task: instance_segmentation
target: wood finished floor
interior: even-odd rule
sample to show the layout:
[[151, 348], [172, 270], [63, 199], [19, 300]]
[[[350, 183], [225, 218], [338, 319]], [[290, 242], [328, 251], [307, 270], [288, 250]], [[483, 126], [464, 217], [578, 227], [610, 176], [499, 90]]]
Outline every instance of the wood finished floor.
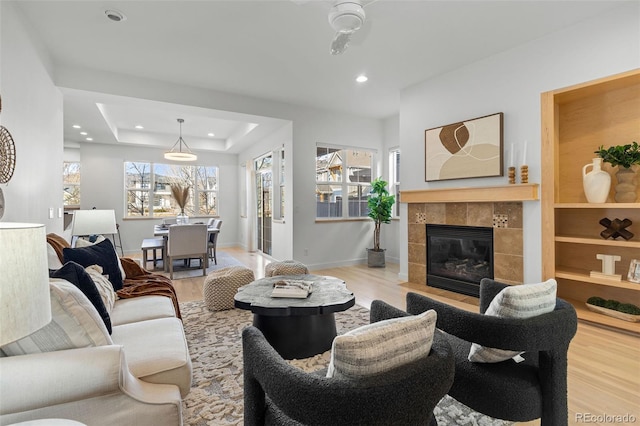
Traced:
[[[636, 424], [640, 424], [640, 336], [626, 334], [581, 322], [569, 349], [569, 425], [588, 423], [577, 416], [622, 416], [627, 415], [634, 416]], [[369, 308], [372, 300], [380, 299], [400, 308], [404, 308], [406, 292], [421, 293], [464, 309], [477, 311], [477, 299], [398, 280], [398, 264], [389, 264], [383, 269], [372, 269], [362, 265], [311, 271], [316, 274], [336, 276], [346, 281], [348, 288], [355, 294], [358, 305]], [[202, 299], [203, 277], [174, 280], [179, 300], [183, 302]], [[250, 253], [238, 248], [226, 248], [222, 249], [255, 271], [256, 278], [264, 277], [264, 266], [270, 261], [258, 253]], [[600, 425], [623, 424], [610, 417], [601, 419], [591, 417], [590, 425]], [[520, 425], [540, 425], [539, 420]]]

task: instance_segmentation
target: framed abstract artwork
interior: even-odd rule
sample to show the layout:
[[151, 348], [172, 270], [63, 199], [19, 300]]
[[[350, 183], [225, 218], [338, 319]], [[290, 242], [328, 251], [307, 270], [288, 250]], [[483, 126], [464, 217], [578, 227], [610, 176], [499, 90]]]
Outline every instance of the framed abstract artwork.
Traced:
[[459, 122], [431, 129], [425, 130], [425, 181], [434, 181], [455, 179], [502, 176], [504, 172], [502, 159], [503, 145], [503, 112]]

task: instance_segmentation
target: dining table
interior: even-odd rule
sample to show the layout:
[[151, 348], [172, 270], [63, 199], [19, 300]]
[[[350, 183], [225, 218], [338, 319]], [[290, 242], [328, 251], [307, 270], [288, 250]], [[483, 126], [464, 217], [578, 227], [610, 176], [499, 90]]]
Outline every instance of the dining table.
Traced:
[[[164, 241], [163, 258], [163, 267], [165, 272], [168, 271], [167, 252], [167, 246], [169, 235], [169, 226], [179, 226], [177, 225], [154, 225], [154, 236], [162, 236]], [[211, 234], [219, 233], [220, 229], [214, 227], [210, 225], [207, 229], [208, 229], [209, 241]], [[204, 224], [204, 222], [194, 222], [191, 224]]]

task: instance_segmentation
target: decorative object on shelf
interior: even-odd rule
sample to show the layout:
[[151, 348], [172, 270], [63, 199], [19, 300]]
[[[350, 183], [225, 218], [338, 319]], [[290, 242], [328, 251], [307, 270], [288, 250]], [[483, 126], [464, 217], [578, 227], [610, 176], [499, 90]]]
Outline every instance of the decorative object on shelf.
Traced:
[[606, 162], [610, 163], [613, 167], [618, 166], [618, 171], [616, 175], [618, 183], [615, 187], [615, 201], [619, 203], [632, 203], [636, 201], [637, 197], [636, 173], [631, 167], [635, 165], [640, 165], [640, 146], [635, 141], [630, 144], [614, 146], [605, 149], [602, 145], [595, 153]]
[[622, 276], [618, 274], [615, 274], [615, 262], [621, 260], [621, 256], [616, 255], [598, 254], [597, 253], [596, 258], [602, 261], [602, 272], [594, 271], [590, 271], [590, 276], [594, 278], [600, 278], [610, 280], [621, 281]]
[[634, 234], [629, 231], [624, 229], [632, 225], [632, 221], [626, 218], [622, 220], [617, 218], [613, 220], [613, 221], [607, 218], [603, 218], [598, 223], [607, 228], [600, 233], [602, 238], [607, 239], [611, 238], [615, 239], [620, 236], [626, 240], [629, 240], [634, 237]]
[[183, 224], [189, 224], [189, 217], [185, 213], [185, 207], [187, 203], [189, 196], [189, 186], [183, 186], [180, 184], [171, 184], [170, 186], [172, 194], [177, 203], [180, 208], [180, 213], [176, 217], [176, 222], [178, 225]]
[[374, 222], [374, 247], [371, 249], [367, 249], [368, 267], [385, 267], [385, 249], [380, 249], [380, 236], [381, 224], [386, 223], [390, 223], [392, 215], [392, 207], [395, 201], [394, 195], [389, 195], [387, 188], [387, 182], [380, 177], [371, 182], [371, 195], [367, 201], [369, 211], [368, 215]]
[[[11, 135], [8, 129], [1, 125], [0, 126], [0, 184], [8, 183], [14, 173], [16, 161], [16, 155], [15, 144]], [[3, 217], [5, 209], [5, 203], [2, 188], [0, 188], [0, 219]], [[1, 113], [2, 106], [1, 95], [0, 98], [0, 111]]]
[[508, 169], [508, 176], [509, 184], [515, 184], [516, 182], [515, 174], [516, 175], [515, 167], [511, 166]]
[[520, 167], [520, 171], [521, 183], [524, 184], [528, 183], [528, 167], [527, 165], [523, 165]]
[[182, 124], [184, 121], [184, 119], [178, 118], [177, 120], [179, 124], [180, 129], [179, 138], [175, 143], [170, 150], [164, 153], [164, 158], [166, 159], [180, 161], [193, 161], [197, 160], [197, 155], [192, 152], [182, 137]]
[[503, 176], [503, 164], [502, 160], [503, 144], [503, 113], [496, 114], [425, 130], [425, 181], [433, 181], [453, 179], [499, 176]]
[[592, 311], [627, 321], [634, 322], [640, 322], [640, 308], [634, 304], [621, 303], [615, 300], [606, 300], [600, 297], [590, 297], [586, 303], [587, 308]]
[[627, 277], [628, 281], [640, 284], [640, 259], [632, 259], [630, 263], [629, 271]]
[[[601, 157], [593, 158], [592, 163], [584, 165], [582, 170], [583, 182], [583, 189], [588, 203], [605, 203], [609, 194], [611, 183], [611, 178], [610, 174], [602, 169], [602, 163], [603, 159]], [[591, 167], [591, 171], [587, 172], [588, 167]]]

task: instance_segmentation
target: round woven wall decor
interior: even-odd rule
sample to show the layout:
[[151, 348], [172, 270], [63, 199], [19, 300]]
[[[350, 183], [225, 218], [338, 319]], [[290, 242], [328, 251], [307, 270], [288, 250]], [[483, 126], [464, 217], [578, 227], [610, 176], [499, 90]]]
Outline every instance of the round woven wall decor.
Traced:
[[0, 183], [7, 183], [11, 178], [15, 169], [16, 157], [15, 145], [12, 137], [9, 131], [4, 126], [0, 126]]

